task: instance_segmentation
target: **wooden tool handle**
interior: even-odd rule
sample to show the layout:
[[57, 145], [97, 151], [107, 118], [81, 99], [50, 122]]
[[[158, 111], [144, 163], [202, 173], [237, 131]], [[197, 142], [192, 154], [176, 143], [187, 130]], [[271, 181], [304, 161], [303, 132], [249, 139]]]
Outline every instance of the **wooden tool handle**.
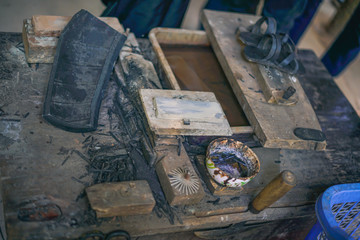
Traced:
[[266, 208], [271, 205], [283, 196], [296, 185], [296, 177], [291, 171], [285, 170], [276, 177], [263, 189], [249, 205], [249, 210], [253, 213], [257, 214], [258, 213]]

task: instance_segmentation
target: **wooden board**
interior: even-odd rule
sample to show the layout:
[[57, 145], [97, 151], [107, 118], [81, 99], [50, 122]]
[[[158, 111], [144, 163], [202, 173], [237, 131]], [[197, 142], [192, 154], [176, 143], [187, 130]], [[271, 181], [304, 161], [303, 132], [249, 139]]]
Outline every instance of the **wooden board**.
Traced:
[[182, 120], [186, 119], [198, 121], [200, 122], [205, 121], [217, 123], [223, 123], [222, 114], [222, 110], [220, 104], [216, 102], [195, 101], [191, 100], [187, 100], [175, 98], [163, 97], [154, 97], [154, 105], [156, 117], [160, 119], [177, 120]]
[[298, 127], [321, 130], [317, 117], [297, 78], [292, 81], [297, 91], [298, 103], [293, 106], [283, 106], [268, 104], [266, 99], [257, 80], [262, 77], [257, 64], [247, 62], [242, 55], [243, 46], [236, 40], [235, 31], [239, 25], [246, 27], [256, 22], [258, 17], [252, 15], [204, 10], [202, 17], [202, 22], [207, 33], [213, 48], [232, 88], [250, 123], [254, 129], [256, 135], [264, 147], [274, 148], [307, 149], [324, 150], [326, 146], [326, 141], [321, 142], [298, 139], [293, 133], [293, 130]]
[[23, 23], [23, 28], [22, 35], [25, 53], [26, 61], [29, 63], [52, 63], [55, 55], [57, 42], [58, 42], [58, 37], [39, 37], [34, 34], [33, 27], [30, 19], [25, 19]]
[[199, 46], [209, 46], [210, 44], [206, 35], [205, 31], [196, 31], [184, 29], [155, 28], [150, 31], [149, 35], [149, 39], [151, 42], [159, 62], [160, 73], [160, 77], [164, 79], [169, 88], [176, 90], [181, 90], [181, 89], [171, 68], [160, 45], [161, 44], [171, 44]]
[[[170, 205], [186, 205], [193, 204], [197, 203], [201, 201], [205, 195], [205, 193], [200, 180], [194, 169], [186, 152], [184, 148], [181, 143], [179, 150], [177, 146], [167, 146], [160, 148], [158, 147], [155, 152], [162, 157], [156, 165], [156, 171], [163, 190], [168, 201]], [[193, 187], [188, 188], [183, 184], [175, 182], [176, 175], [183, 179], [188, 179], [193, 183]], [[187, 174], [187, 177], [182, 175]]]
[[[69, 16], [57, 16], [39, 15], [35, 15], [31, 17], [31, 22], [33, 26], [35, 36], [59, 37], [61, 33], [61, 32], [67, 24], [71, 19], [73, 17]], [[124, 32], [124, 28], [122, 26], [119, 22], [117, 18], [113, 17], [99, 17], [100, 20], [108, 24], [109, 26], [122, 33]]]
[[98, 218], [120, 216], [139, 215], [151, 213], [155, 205], [155, 201], [148, 183], [142, 179], [137, 181], [127, 181], [115, 183], [107, 183], [97, 184], [87, 188], [86, 191], [91, 207], [95, 210]]
[[[142, 89], [140, 91], [140, 95], [142, 103], [150, 129], [156, 134], [161, 135], [181, 135], [218, 136], [230, 136], [232, 133], [228, 122], [214, 94], [209, 92], [184, 91], [174, 90], [164, 90]], [[171, 109], [172, 113], [164, 114], [165, 109], [164, 104], [159, 105], [159, 101], [162, 102], [163, 98], [167, 98], [171, 102], [176, 104], [177, 108]], [[184, 109], [190, 105], [192, 105], [193, 112], [189, 113], [188, 109]], [[174, 117], [174, 112], [180, 113], [178, 117]], [[208, 109], [208, 107], [212, 107], [214, 109]], [[206, 105], [206, 109], [202, 107]], [[196, 117], [194, 117], [195, 111], [196, 113]], [[209, 117], [209, 113], [212, 117]]]
[[275, 68], [262, 65], [258, 65], [258, 67], [262, 77], [257, 79], [266, 100], [270, 103], [281, 105], [289, 105], [287, 106], [295, 105], [299, 100], [296, 92], [295, 91], [292, 96], [284, 97], [288, 89], [295, 89], [293, 82], [297, 79], [293, 76], [277, 70]]
[[[31, 19], [25, 19], [23, 22], [23, 29], [22, 34], [25, 53], [26, 59], [28, 63], [52, 63], [55, 55], [58, 39], [63, 29], [71, 18], [72, 17], [56, 16], [41, 16], [37, 15], [32, 17]], [[122, 26], [116, 18], [108, 17], [100, 17], [99, 19], [108, 24], [109, 26], [122, 33], [125, 31]]]

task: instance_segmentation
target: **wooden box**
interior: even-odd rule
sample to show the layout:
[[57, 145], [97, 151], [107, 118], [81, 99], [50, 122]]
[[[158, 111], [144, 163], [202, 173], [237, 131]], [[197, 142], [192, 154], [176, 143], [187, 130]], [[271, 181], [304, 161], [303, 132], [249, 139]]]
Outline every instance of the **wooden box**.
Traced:
[[[252, 133], [253, 131], [252, 127], [250, 126], [246, 117], [237, 101], [234, 102], [234, 96], [230, 96], [230, 99], [223, 95], [229, 95], [233, 94], [232, 92], [218, 93], [214, 91], [200, 82], [193, 88], [190, 86], [186, 86], [177, 80], [180, 78], [184, 78], [188, 77], [192, 82], [199, 78], [196, 72], [190, 72], [190, 74], [182, 76], [175, 76], [167, 55], [166, 48], [171, 50], [178, 47], [184, 47], [188, 52], [195, 51], [200, 48], [200, 54], [205, 53], [210, 58], [214, 58], [212, 63], [207, 64], [205, 71], [211, 71], [211, 75], [215, 71], [218, 73], [213, 77], [225, 78], [221, 68], [218, 64], [205, 31], [197, 31], [181, 29], [159, 28], [154, 28], [149, 34], [149, 39], [151, 42], [159, 62], [160, 77], [165, 80], [167, 87], [176, 90], [206, 91], [210, 91], [214, 92], [217, 98], [224, 110], [226, 116], [237, 107], [237, 113], [238, 119], [233, 121], [228, 117], [232, 132], [235, 134], [242, 133]], [[188, 68], [196, 65], [203, 65], [204, 61], [198, 64], [193, 62], [188, 64]], [[222, 101], [228, 102], [231, 101], [230, 106], [226, 107]], [[231, 89], [226, 81], [226, 79], [223, 79], [228, 88], [224, 91]], [[208, 69], [212, 67], [217, 69]], [[203, 72], [199, 74], [207, 74]], [[184, 60], [189, 60], [188, 58]], [[236, 115], [232, 117], [233, 119]]]

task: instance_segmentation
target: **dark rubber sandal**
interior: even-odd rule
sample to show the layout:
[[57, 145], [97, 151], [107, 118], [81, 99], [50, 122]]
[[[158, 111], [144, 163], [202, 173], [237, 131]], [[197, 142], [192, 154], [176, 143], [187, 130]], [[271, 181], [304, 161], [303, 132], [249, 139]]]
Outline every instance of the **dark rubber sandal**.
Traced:
[[269, 65], [271, 61], [277, 59], [280, 54], [281, 46], [282, 45], [281, 40], [279, 36], [274, 34], [270, 34], [268, 35], [264, 35], [257, 45], [255, 46], [245, 46], [244, 50], [244, 54], [246, 58], [248, 61], [260, 63], [265, 65]]
[[[277, 23], [275, 19], [271, 17], [262, 17], [253, 25], [249, 27], [249, 31], [255, 34], [275, 34], [276, 32], [277, 27]], [[266, 21], [267, 27], [264, 33], [261, 32], [261, 27]]]
[[[259, 42], [264, 35], [271, 34], [275, 34], [276, 32], [276, 28], [277, 24], [275, 19], [270, 17], [262, 17], [253, 25], [248, 28], [249, 32], [242, 31], [242, 33], [239, 27], [236, 32], [236, 36], [245, 44], [251, 46], [257, 46]], [[266, 21], [267, 25], [265, 32], [261, 32], [261, 27]]]
[[300, 64], [296, 58], [297, 56], [297, 49], [294, 43], [290, 37], [286, 34], [280, 34], [282, 37], [282, 50], [277, 60], [276, 58], [275, 64], [279, 70], [280, 70], [287, 73], [292, 74], [298, 73], [300, 68]]
[[295, 74], [299, 68], [299, 64], [296, 58], [296, 50], [295, 46], [289, 37], [285, 34], [270, 34], [268, 35], [264, 35], [260, 41], [256, 46], [245, 46], [244, 51], [245, 58], [249, 61], [276, 68], [281, 71], [291, 74]]
[[[299, 67], [299, 64], [295, 57], [296, 57], [296, 49], [293, 49], [292, 45], [290, 45], [287, 41], [285, 44], [285, 48], [289, 49], [286, 52], [290, 53], [290, 54], [282, 59], [280, 58], [277, 62], [277, 68], [279, 68], [281, 70], [290, 74], [294, 74], [298, 71]], [[284, 52], [286, 51], [282, 51]]]
[[82, 10], [74, 15], [62, 32], [58, 42], [47, 90], [44, 106], [43, 116], [47, 121], [56, 126], [65, 130], [76, 132], [83, 132], [92, 131], [97, 129], [98, 115], [104, 89], [112, 71], [113, 66], [126, 39], [126, 36], [120, 33], [85, 10]]

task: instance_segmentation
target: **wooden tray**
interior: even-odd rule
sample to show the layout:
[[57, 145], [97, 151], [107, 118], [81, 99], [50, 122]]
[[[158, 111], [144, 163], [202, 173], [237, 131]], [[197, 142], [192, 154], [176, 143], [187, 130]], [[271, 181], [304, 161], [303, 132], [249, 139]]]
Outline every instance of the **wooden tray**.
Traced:
[[[181, 29], [159, 28], [153, 28], [149, 34], [149, 39], [152, 44], [153, 48], [155, 52], [159, 62], [159, 66], [160, 76], [165, 82], [168, 88], [176, 90], [182, 90], [178, 81], [165, 55], [164, 51], [162, 47], [164, 45], [190, 46], [192, 47], [196, 46], [203, 47], [209, 47], [211, 46], [205, 31], [198, 31]], [[234, 134], [247, 133], [245, 134], [253, 133], [253, 129], [247, 122], [245, 126], [232, 126], [231, 129]]]

